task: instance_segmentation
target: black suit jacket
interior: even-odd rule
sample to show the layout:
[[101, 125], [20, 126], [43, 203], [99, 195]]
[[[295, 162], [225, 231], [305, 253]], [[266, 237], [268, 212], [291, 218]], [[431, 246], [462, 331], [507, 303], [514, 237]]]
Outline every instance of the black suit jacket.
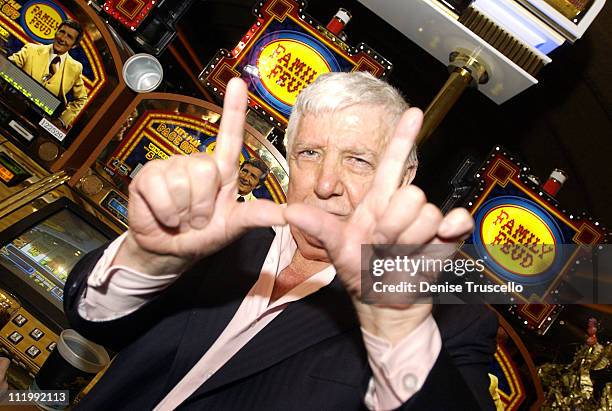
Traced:
[[[78, 315], [78, 302], [86, 287], [87, 277], [102, 253], [100, 249], [83, 258], [72, 271], [66, 283], [64, 301], [65, 311], [73, 327], [86, 337], [118, 352], [110, 368], [79, 405], [79, 409], [145, 410], [153, 408], [180, 380], [212, 345], [232, 318], [244, 297], [257, 279], [274, 235], [271, 229], [254, 230], [220, 252], [199, 262], [158, 297], [131, 315], [107, 322], [89, 322]], [[350, 299], [337, 278], [330, 285], [307, 297], [290, 305], [197, 390], [179, 409], [190, 410], [212, 409], [231, 410], [364, 410], [363, 399], [371, 373], [357, 318]], [[486, 375], [495, 347], [496, 318], [481, 306], [454, 306], [452, 310], [441, 308], [435, 315], [443, 338], [443, 348], [422, 389], [401, 408], [408, 410], [475, 410], [493, 405], [486, 390], [489, 381]]]

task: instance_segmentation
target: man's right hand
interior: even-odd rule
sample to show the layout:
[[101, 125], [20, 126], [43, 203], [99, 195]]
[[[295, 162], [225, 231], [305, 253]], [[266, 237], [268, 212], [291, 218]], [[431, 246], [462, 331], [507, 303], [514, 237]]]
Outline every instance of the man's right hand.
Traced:
[[221, 249], [251, 228], [286, 224], [280, 205], [267, 200], [240, 203], [236, 201], [240, 151], [242, 147], [247, 100], [246, 84], [237, 78], [228, 83], [224, 103], [224, 109], [216, 145], [214, 157], [199, 153], [188, 156], [173, 156], [166, 160], [155, 160], [145, 165], [129, 186], [129, 229], [127, 237], [116, 255], [113, 265], [123, 265], [151, 275], [157, 275], [182, 272], [194, 261]]

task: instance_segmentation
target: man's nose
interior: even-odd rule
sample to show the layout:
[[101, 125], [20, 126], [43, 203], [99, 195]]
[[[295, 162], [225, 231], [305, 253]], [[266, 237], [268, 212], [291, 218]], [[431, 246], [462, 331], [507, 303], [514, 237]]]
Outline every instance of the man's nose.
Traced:
[[326, 157], [321, 164], [318, 171], [317, 180], [315, 184], [315, 192], [319, 198], [328, 198], [334, 196], [342, 195], [344, 191], [344, 187], [342, 183], [341, 172], [341, 168], [333, 157]]

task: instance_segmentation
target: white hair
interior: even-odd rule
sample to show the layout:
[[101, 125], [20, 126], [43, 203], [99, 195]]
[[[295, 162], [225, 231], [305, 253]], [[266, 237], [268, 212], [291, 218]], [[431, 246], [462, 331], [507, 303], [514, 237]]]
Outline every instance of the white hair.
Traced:
[[[396, 88], [366, 72], [333, 72], [320, 75], [316, 80], [299, 94], [290, 115], [284, 141], [285, 147], [289, 156], [294, 137], [298, 131], [304, 115], [308, 114], [317, 115], [339, 111], [352, 106], [363, 105], [382, 107], [388, 118], [386, 122], [388, 126], [382, 137], [388, 140], [398, 123], [403, 113], [410, 107]], [[418, 164], [416, 145], [406, 160], [406, 168], [413, 167]]]

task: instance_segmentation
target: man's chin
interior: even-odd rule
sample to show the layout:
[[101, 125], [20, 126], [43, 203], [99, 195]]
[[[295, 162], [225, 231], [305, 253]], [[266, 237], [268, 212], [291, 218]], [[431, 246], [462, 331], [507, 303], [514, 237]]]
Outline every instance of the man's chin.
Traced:
[[296, 242], [301, 255], [306, 258], [310, 260], [322, 261], [329, 262], [329, 258], [326, 250], [321, 242], [317, 239], [309, 235], [304, 233], [300, 230], [292, 226], [291, 229], [294, 238]]

